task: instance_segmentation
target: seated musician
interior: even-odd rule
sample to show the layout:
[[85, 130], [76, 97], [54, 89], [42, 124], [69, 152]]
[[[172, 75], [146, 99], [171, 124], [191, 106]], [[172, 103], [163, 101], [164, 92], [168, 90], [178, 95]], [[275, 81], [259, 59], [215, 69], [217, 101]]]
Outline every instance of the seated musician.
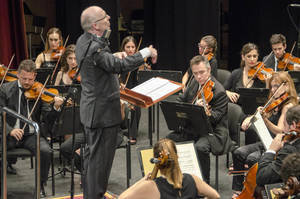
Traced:
[[[280, 61], [282, 60], [286, 53], [286, 51], [285, 51], [287, 46], [286, 42], [286, 38], [284, 35], [280, 34], [273, 34], [270, 39], [270, 44], [272, 48], [273, 53], [267, 60], [267, 56], [266, 55], [263, 59], [264, 62], [265, 60], [265, 66], [269, 68], [271, 68], [275, 71], [279, 71], [284, 69], [282, 69], [278, 68], [278, 61]], [[294, 70], [300, 70], [300, 65], [296, 63], [294, 65]]]
[[[270, 107], [275, 102], [272, 110], [268, 111], [264, 110], [260, 107], [258, 109], [262, 114], [264, 122], [271, 133], [272, 138], [277, 134], [282, 133], [284, 129], [284, 119], [288, 108], [292, 106], [297, 104], [297, 96], [295, 88], [293, 81], [290, 76], [287, 72], [277, 72], [279, 73], [274, 73], [269, 82], [268, 82], [270, 89], [269, 99], [274, 98], [271, 102]], [[249, 168], [257, 162], [261, 156], [261, 155], [264, 150], [264, 145], [260, 142], [250, 144], [248, 145], [242, 146], [233, 151], [232, 154], [234, 170], [239, 171], [247, 169], [246, 164]], [[237, 196], [242, 189], [244, 176], [242, 175], [233, 176], [232, 188], [234, 193], [233, 198]], [[252, 116], [250, 116], [243, 120], [241, 128], [245, 130], [249, 127]], [[283, 82], [287, 82], [284, 85]], [[278, 87], [280, 89], [277, 91]]]
[[[278, 134], [276, 136], [273, 140], [269, 148], [262, 156], [258, 163], [258, 167], [256, 179], [257, 186], [263, 186], [267, 184], [277, 183], [282, 181], [280, 174], [282, 163], [284, 159], [288, 155], [293, 153], [300, 152], [300, 141], [299, 137], [300, 129], [300, 105], [295, 105], [287, 110], [284, 123], [284, 132]], [[284, 133], [285, 132], [294, 132], [296, 133], [295, 137]], [[283, 171], [283, 173], [287, 171]]]
[[47, 67], [55, 67], [56, 63], [58, 59], [58, 55], [61, 53], [62, 53], [60, 49], [63, 45], [62, 33], [61, 32], [58, 28], [54, 27], [48, 30], [46, 38], [46, 42], [44, 51], [40, 53], [37, 57], [35, 61], [37, 69]]
[[[258, 59], [259, 55], [258, 50], [258, 46], [252, 43], [248, 43], [244, 45], [243, 46], [241, 52], [241, 59], [240, 68], [233, 70], [229, 79], [224, 83], [224, 87], [226, 91], [226, 93], [231, 103], [235, 103], [240, 105], [238, 101], [240, 96], [237, 92], [237, 88], [265, 88], [265, 82], [260, 80], [257, 78], [251, 78], [251, 76], [249, 76], [249, 71], [254, 68], [258, 65]], [[255, 143], [258, 139], [254, 129], [252, 127], [248, 129], [247, 128], [247, 132], [245, 132], [245, 142], [246, 144], [250, 144]], [[237, 141], [238, 135], [231, 135], [231, 138], [236, 141]]]
[[[199, 55], [203, 55], [207, 57], [209, 61], [209, 63], [211, 67], [211, 73], [216, 79], [217, 77], [217, 73], [218, 65], [216, 57], [217, 47], [217, 41], [215, 37], [211, 35], [207, 35], [203, 37], [202, 37], [199, 43], [198, 42]], [[190, 66], [185, 73], [182, 79], [182, 83], [184, 86], [183, 92], [185, 89], [186, 88], [188, 83], [190, 80], [190, 78], [193, 78], [191, 68], [190, 70]]]
[[[62, 105], [63, 100], [58, 97], [54, 97], [54, 101], [53, 108], [48, 104], [41, 101], [41, 99], [37, 102], [36, 106], [31, 116], [29, 115], [32, 110], [34, 103], [25, 98], [26, 91], [31, 89], [31, 88], [35, 82], [36, 73], [36, 69], [35, 64], [32, 60], [23, 60], [19, 66], [17, 76], [19, 80], [7, 83], [5, 83], [0, 89], [0, 106], [5, 106], [13, 110], [26, 117], [28, 117], [34, 121], [39, 123], [42, 127], [42, 123], [46, 123], [54, 119], [57, 114], [55, 110], [59, 110], [61, 103]], [[36, 146], [35, 135], [33, 134], [34, 130], [33, 127], [26, 125], [25, 128], [24, 123], [17, 119], [7, 115], [7, 149], [20, 148], [25, 148], [36, 154]], [[41, 192], [42, 196], [46, 196], [43, 185], [47, 182], [50, 163], [51, 150], [49, 145], [45, 138], [41, 136], [40, 141], [41, 172]], [[41, 131], [47, 130], [42, 128], [41, 128]]]
[[[194, 103], [201, 106], [207, 107], [206, 112], [208, 116], [209, 125], [211, 125], [213, 132], [207, 136], [201, 136], [201, 132], [195, 133], [193, 127], [186, 127], [181, 131], [171, 133], [166, 137], [172, 140], [178, 142], [192, 140], [196, 143], [195, 145], [197, 150], [198, 158], [199, 158], [203, 177], [206, 182], [209, 183], [210, 177], [210, 152], [219, 155], [225, 153], [229, 150], [231, 143], [228, 131], [228, 126], [227, 111], [228, 99], [226, 95], [225, 91], [223, 87], [211, 74], [211, 70], [210, 65], [205, 56], [198, 55], [192, 58], [190, 62], [190, 66], [194, 77], [184, 93], [180, 96], [177, 100], [181, 102]], [[208, 81], [212, 81], [214, 85], [211, 91], [213, 95], [212, 99], [207, 103], [200, 97], [198, 98], [199, 91]]]
[[149, 174], [137, 182], [132, 186], [123, 192], [119, 197], [119, 199], [145, 199], [174, 198], [185, 198], [196, 199], [198, 195], [203, 195], [210, 199], [220, 198], [220, 195], [211, 187], [203, 181], [197, 176], [184, 173], [184, 175], [181, 171], [178, 161], [178, 157], [176, 147], [174, 142], [168, 139], [160, 139], [154, 146], [153, 151], [154, 157], [159, 159], [162, 154], [166, 154], [167, 159], [162, 165], [157, 165], [161, 175], [160, 177], [152, 176]]

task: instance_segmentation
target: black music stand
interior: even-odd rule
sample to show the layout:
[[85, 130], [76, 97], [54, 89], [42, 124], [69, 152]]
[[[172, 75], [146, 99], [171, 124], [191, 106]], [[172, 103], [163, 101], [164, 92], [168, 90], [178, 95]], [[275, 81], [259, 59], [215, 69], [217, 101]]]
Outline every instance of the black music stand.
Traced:
[[209, 133], [209, 128], [207, 123], [202, 121], [207, 121], [207, 117], [203, 107], [201, 106], [185, 103], [177, 102], [165, 101], [161, 101], [160, 105], [166, 121], [169, 130], [180, 131], [184, 129], [182, 128], [188, 127], [193, 129], [194, 130], [190, 132], [195, 134], [195, 137], [199, 137], [199, 135], [203, 136], [207, 136]]
[[[140, 84], [154, 77], [160, 77], [177, 82], [181, 82], [182, 77], [182, 73], [181, 71], [161, 70], [141, 70], [140, 72], [139, 70], [137, 76], [138, 80], [138, 84]], [[152, 133], [156, 132], [155, 131], [155, 105], [152, 106], [148, 108], [148, 135], [150, 143], [151, 147], [152, 145]], [[157, 126], [156, 124], [157, 132], [157, 142], [159, 139], [159, 106], [157, 106]]]
[[55, 67], [50, 67], [46, 68], [41, 68], [37, 69], [37, 72], [36, 81], [43, 83], [44, 83], [49, 75], [51, 76], [52, 72], [54, 68]]
[[[75, 84], [71, 85], [57, 85], [59, 86], [48, 85], [45, 87], [49, 88], [53, 88], [57, 89], [62, 96], [66, 95], [71, 92], [71, 97], [73, 101], [74, 102], [72, 106], [68, 107], [64, 107], [61, 114], [60, 113], [60, 118], [57, 118], [50, 134], [51, 138], [51, 142], [50, 145], [52, 149], [53, 147], [53, 143], [54, 137], [64, 135], [66, 134], [66, 132], [72, 133], [73, 137], [73, 144], [74, 146], [75, 135], [76, 133], [84, 131], [83, 130], [83, 126], [82, 128], [79, 115], [79, 106], [76, 106], [77, 103], [78, 105], [80, 101], [81, 89], [81, 85], [79, 84]], [[59, 171], [59, 172], [55, 174], [53, 168], [52, 171], [52, 185], [53, 195], [55, 195], [55, 178], [54, 178], [56, 175], [64, 173], [69, 170], [65, 168], [64, 168]], [[72, 154], [72, 164], [71, 172], [72, 184], [74, 180], [74, 158]], [[54, 160], [53, 152], [52, 154], [52, 165], [53, 163], [53, 158]]]
[[240, 104], [244, 113], [247, 114], [254, 114], [256, 111], [258, 106], [264, 106], [268, 99], [269, 89], [263, 88], [237, 88], [238, 91], [237, 91], [240, 95], [238, 102], [238, 104]]
[[300, 93], [300, 71], [288, 71], [289, 74], [293, 80], [296, 88], [297, 93]]

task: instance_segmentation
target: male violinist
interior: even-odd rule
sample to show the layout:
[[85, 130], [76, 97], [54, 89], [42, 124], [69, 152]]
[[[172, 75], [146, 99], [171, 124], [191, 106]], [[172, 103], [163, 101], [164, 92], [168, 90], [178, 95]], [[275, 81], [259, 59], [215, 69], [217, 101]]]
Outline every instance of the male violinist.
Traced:
[[206, 136], [201, 136], [201, 132], [197, 133], [194, 128], [190, 126], [184, 127], [183, 131], [173, 132], [166, 136], [176, 142], [188, 141], [189, 140], [194, 141], [197, 151], [200, 162], [202, 174], [205, 182], [209, 183], [210, 177], [210, 158], [209, 153], [211, 152], [216, 155], [224, 154], [229, 150], [231, 143], [229, 136], [228, 129], [228, 122], [227, 111], [228, 99], [224, 88], [211, 74], [211, 68], [209, 63], [205, 56], [198, 55], [192, 58], [190, 62], [190, 67], [194, 76], [189, 85], [181, 96], [177, 100], [180, 102], [193, 103], [195, 100], [195, 104], [202, 106], [204, 106], [204, 102], [202, 99], [194, 100], [196, 95], [197, 96], [199, 89], [204, 86], [207, 81], [210, 80], [214, 83], [212, 90], [213, 96], [210, 102], [208, 102], [207, 107], [209, 107], [208, 114], [207, 112], [209, 125], [211, 125], [213, 132]]
[[300, 152], [300, 141], [299, 137], [300, 127], [300, 105], [296, 105], [290, 108], [289, 108], [286, 114], [284, 125], [285, 132], [295, 133], [295, 137], [294, 140], [292, 135], [290, 140], [283, 137], [287, 136], [283, 133], [275, 135], [277, 136], [273, 140], [269, 148], [262, 156], [258, 163], [258, 169], [256, 177], [256, 182], [258, 186], [263, 186], [267, 184], [271, 184], [281, 182], [280, 170], [282, 165], [282, 162], [286, 156], [292, 153]]
[[[286, 43], [286, 38], [284, 35], [280, 34], [273, 34], [270, 39], [270, 44], [272, 48], [272, 54], [268, 59], [268, 55], [263, 58], [263, 62], [264, 62], [266, 67], [269, 68], [271, 68], [276, 72], [281, 70], [276, 66], [278, 66], [278, 62], [282, 60], [286, 52], [285, 51], [287, 46]], [[294, 63], [294, 70], [300, 70], [300, 65], [296, 63]]]
[[[17, 74], [18, 80], [6, 83], [0, 88], [0, 106], [3, 107], [5, 106], [30, 119], [38, 123], [41, 130], [41, 135], [46, 135], [42, 132], [48, 130], [44, 128], [46, 123], [49, 124], [52, 120], [56, 118], [56, 114], [63, 102], [61, 98], [55, 96], [53, 107], [48, 104], [43, 102], [42, 102], [40, 98], [31, 116], [30, 115], [35, 101], [30, 101], [25, 97], [24, 93], [32, 87], [35, 82], [36, 74], [36, 64], [31, 60], [23, 60], [19, 65]], [[6, 126], [7, 130], [7, 149], [20, 148], [25, 148], [29, 150], [34, 154], [36, 153], [36, 142], [33, 127], [27, 125], [23, 131], [24, 126], [23, 122], [7, 114], [7, 122]], [[44, 190], [44, 184], [47, 182], [50, 165], [50, 161], [51, 149], [48, 143], [44, 137], [40, 137], [41, 178], [41, 197], [46, 197], [46, 194]]]

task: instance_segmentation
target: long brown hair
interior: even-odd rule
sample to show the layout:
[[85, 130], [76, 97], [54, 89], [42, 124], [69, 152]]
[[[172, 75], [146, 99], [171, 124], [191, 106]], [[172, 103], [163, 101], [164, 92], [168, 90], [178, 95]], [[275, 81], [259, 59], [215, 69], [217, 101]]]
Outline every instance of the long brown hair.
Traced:
[[[250, 52], [250, 51], [255, 50], [256, 50], [259, 55], [259, 51], [257, 45], [253, 43], [248, 43], [244, 45], [243, 46], [241, 52], [240, 51], [241, 56], [244, 56]], [[243, 69], [245, 66], [245, 62], [242, 58], [241, 61], [240, 65]]]
[[133, 42], [136, 48], [137, 51], [137, 44], [135, 38], [132, 36], [129, 36], [125, 37], [122, 41], [120, 51], [125, 51], [125, 45], [129, 42]]
[[49, 29], [47, 33], [46, 39], [45, 48], [44, 52], [46, 52], [50, 49], [49, 40], [49, 36], [54, 33], [57, 33], [59, 36], [60, 42], [60, 46], [63, 46], [63, 43], [62, 34], [60, 30], [61, 29], [55, 28], [57, 27], [53, 27]]
[[[280, 84], [284, 82], [286, 82], [288, 85], [288, 89], [287, 93], [289, 94], [289, 98], [283, 105], [290, 103], [297, 105], [298, 103], [297, 96], [298, 98], [294, 83], [290, 75], [285, 71], [280, 71], [282, 72], [278, 72], [274, 73], [268, 82], [268, 88], [271, 88], [271, 85], [272, 81], [276, 81]], [[274, 94], [270, 92], [269, 94], [269, 98]]]
[[161, 165], [159, 165], [159, 169], [162, 175], [166, 176], [167, 180], [170, 184], [172, 184], [175, 189], [181, 189], [182, 187], [182, 182], [183, 176], [181, 170], [179, 166], [178, 159], [177, 151], [175, 143], [171, 140], [166, 138], [162, 139], [160, 139], [154, 146], [153, 150], [154, 154], [154, 157], [158, 158], [159, 157], [161, 152], [164, 151], [168, 153], [168, 159], [165, 164]]
[[65, 73], [69, 70], [69, 66], [67, 62], [67, 58], [70, 54], [75, 53], [75, 47], [77, 47], [73, 44], [71, 44], [67, 46], [64, 53], [63, 54], [61, 58], [61, 71]]

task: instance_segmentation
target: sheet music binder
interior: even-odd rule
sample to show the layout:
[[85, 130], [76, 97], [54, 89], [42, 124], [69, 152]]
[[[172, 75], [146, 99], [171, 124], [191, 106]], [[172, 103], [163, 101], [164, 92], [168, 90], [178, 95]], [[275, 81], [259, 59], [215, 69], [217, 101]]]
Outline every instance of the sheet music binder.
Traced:
[[[46, 80], [49, 74], [51, 78], [51, 76], [52, 72], [54, 68], [55, 67], [49, 67], [47, 68], [41, 68], [37, 69], [37, 73], [36, 80], [37, 81], [41, 83], [44, 83]], [[48, 83], [49, 85], [49, 82]]]
[[182, 78], [182, 71], [163, 70], [162, 70], [142, 70], [138, 71], [138, 83], [140, 84], [152, 78], [153, 77], [159, 77], [171, 80], [171, 81], [180, 82], [181, 82]]
[[175, 131], [179, 130], [183, 127], [188, 127], [194, 129], [190, 132], [197, 134], [194, 136], [200, 136], [198, 135], [204, 136], [208, 135], [209, 131], [209, 129], [206, 120], [207, 122], [207, 117], [203, 107], [201, 106], [185, 103], [166, 101], [161, 101], [160, 105], [166, 121], [169, 130], [175, 130]]
[[[142, 108], [147, 108], [160, 101], [177, 92], [182, 89], [183, 85], [180, 83], [176, 82], [166, 79], [158, 77], [156, 78], [152, 78], [145, 82], [137, 86], [132, 89], [126, 89], [128, 88], [122, 89], [120, 91], [120, 98], [134, 105], [138, 106]], [[156, 84], [158, 81], [160, 84]]]
[[269, 89], [263, 88], [237, 88], [237, 91], [240, 95], [238, 102], [242, 107], [243, 112], [246, 114], [254, 114], [256, 111], [257, 107], [262, 106], [264, 106], [268, 99]]

